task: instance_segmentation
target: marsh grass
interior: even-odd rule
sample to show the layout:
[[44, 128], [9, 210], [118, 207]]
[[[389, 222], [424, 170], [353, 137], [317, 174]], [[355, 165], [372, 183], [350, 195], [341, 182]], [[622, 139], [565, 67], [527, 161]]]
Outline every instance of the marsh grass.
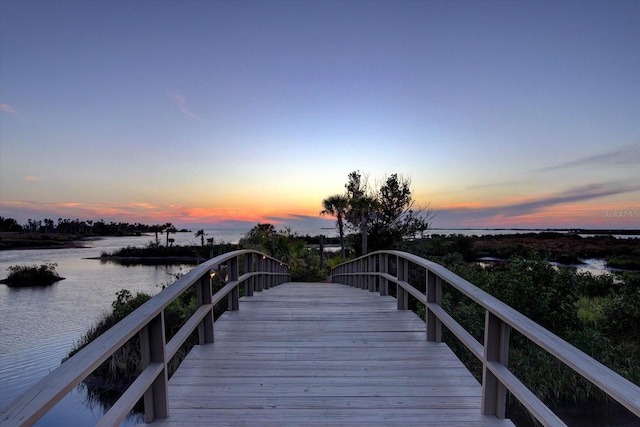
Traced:
[[604, 315], [604, 307], [606, 303], [606, 298], [602, 297], [595, 297], [591, 298], [583, 296], [578, 299], [576, 303], [577, 314], [579, 321], [587, 327], [596, 328], [605, 320]]
[[605, 258], [608, 267], [620, 269], [625, 270], [633, 270], [640, 271], [640, 257], [636, 254], [631, 255], [624, 255], [610, 256]]

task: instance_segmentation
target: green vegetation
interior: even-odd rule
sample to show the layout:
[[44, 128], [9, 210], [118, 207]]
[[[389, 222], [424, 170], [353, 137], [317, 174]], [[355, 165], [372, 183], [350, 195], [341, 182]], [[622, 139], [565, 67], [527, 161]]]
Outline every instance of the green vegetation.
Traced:
[[[553, 266], [542, 252], [532, 251], [525, 256], [514, 255], [505, 263], [485, 269], [473, 262], [464, 262], [464, 256], [455, 251], [447, 252], [443, 250], [438, 258], [430, 257], [482, 289], [491, 294], [635, 383], [640, 384], [640, 311], [640, 273], [628, 272], [616, 275], [593, 275], [589, 273], [576, 273], [574, 268]], [[518, 333], [512, 332], [509, 368], [528, 387], [549, 405], [578, 406], [597, 404], [607, 405], [608, 397], [593, 385], [576, 374]], [[479, 341], [483, 342], [484, 310], [451, 287], [443, 285], [443, 307]], [[449, 331], [443, 330], [443, 338], [477, 376], [481, 377], [481, 368], [478, 362]], [[451, 249], [469, 250], [469, 239], [459, 238], [446, 245]], [[409, 251], [418, 255], [428, 257], [425, 251], [429, 246], [415, 241]], [[423, 273], [418, 270], [412, 272], [411, 283], [424, 283]], [[424, 307], [415, 307], [417, 312], [424, 316]]]
[[[105, 390], [118, 391], [123, 392], [139, 374], [142, 370], [139, 337], [136, 335], [97, 368], [85, 382], [89, 394], [102, 402], [101, 396], [105, 395]], [[151, 296], [144, 293], [138, 293], [134, 295], [125, 288], [116, 293], [116, 298], [112, 303], [112, 311], [106, 314], [82, 336], [63, 361], [71, 357], [99, 336], [149, 300]], [[166, 340], [170, 340], [196, 310], [196, 297], [194, 288], [190, 288], [164, 310]], [[197, 342], [197, 331], [195, 331], [183, 345], [174, 358], [169, 361], [169, 375], [173, 374], [186, 355]], [[214, 293], [224, 286], [221, 278], [217, 276], [212, 279], [212, 285]], [[225, 311], [227, 305], [222, 303], [214, 308], [214, 314], [216, 318]], [[180, 273], [175, 278], [180, 278]]]
[[[310, 282], [325, 281], [329, 273], [329, 266], [320, 267], [320, 255], [317, 250], [311, 249], [308, 245], [312, 239], [308, 236], [302, 238], [288, 228], [278, 232], [272, 224], [258, 224], [247, 233], [239, 242], [240, 248], [258, 250], [289, 265], [292, 281], [305, 281]], [[325, 256], [340, 260], [340, 254], [322, 254]]]
[[640, 256], [635, 255], [629, 255], [621, 254], [623, 255], [612, 256], [608, 256], [605, 258], [606, 262], [609, 267], [618, 269], [627, 270], [640, 270]]
[[411, 250], [417, 249], [431, 257], [442, 257], [448, 254], [456, 253], [462, 256], [463, 260], [469, 262], [485, 257], [502, 259], [506, 260], [514, 256], [526, 256], [533, 250], [544, 253], [548, 260], [562, 264], [579, 264], [581, 259], [592, 258], [606, 259], [608, 267], [630, 270], [640, 270], [640, 239], [636, 238], [618, 239], [609, 235], [598, 235], [586, 237], [571, 233], [549, 232], [516, 234], [472, 236], [458, 234], [446, 235], [432, 234], [430, 238], [414, 242], [403, 242], [399, 247]]
[[56, 271], [57, 264], [53, 263], [46, 263], [41, 265], [33, 265], [29, 266], [25, 265], [16, 265], [8, 267], [9, 272], [8, 277], [0, 282], [12, 287], [43, 286], [50, 285], [58, 281], [63, 280]]
[[237, 249], [238, 245], [222, 243], [214, 245], [213, 243], [207, 246], [183, 246], [177, 245], [163, 246], [153, 242], [141, 247], [136, 247], [128, 246], [112, 252], [102, 252], [100, 258], [103, 259], [116, 261], [123, 264], [168, 264], [175, 263], [195, 265], [213, 256]]

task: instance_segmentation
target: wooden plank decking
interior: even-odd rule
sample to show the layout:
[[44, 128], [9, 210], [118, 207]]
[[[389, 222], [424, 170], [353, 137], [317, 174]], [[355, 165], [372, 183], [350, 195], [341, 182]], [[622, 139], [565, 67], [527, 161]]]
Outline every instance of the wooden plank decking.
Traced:
[[226, 312], [215, 324], [215, 343], [194, 348], [169, 382], [170, 418], [156, 421], [153, 425], [192, 426], [200, 425], [215, 426], [391, 426], [512, 426], [511, 421], [480, 415], [481, 387], [446, 345], [425, 341], [425, 324], [413, 312], [396, 310], [396, 299], [339, 284], [288, 283], [240, 299], [240, 311]]

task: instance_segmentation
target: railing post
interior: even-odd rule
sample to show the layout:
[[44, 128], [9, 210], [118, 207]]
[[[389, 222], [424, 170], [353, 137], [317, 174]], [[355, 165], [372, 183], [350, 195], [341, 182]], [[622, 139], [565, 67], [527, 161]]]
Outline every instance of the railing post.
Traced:
[[352, 264], [353, 275], [352, 278], [353, 281], [352, 286], [353, 286], [357, 288], [359, 287], [359, 261], [354, 261]]
[[[245, 281], [245, 291], [244, 296], [253, 296], [254, 290], [255, 277], [253, 276]], [[254, 260], [253, 253], [247, 253], [245, 261], [246, 273], [250, 273], [254, 272], [254, 264], [253, 266]]]
[[[398, 310], [408, 310], [408, 293], [400, 284], [396, 285], [397, 303]], [[398, 281], [402, 281], [407, 282], [408, 278], [408, 261], [398, 255], [397, 260], [397, 277]]]
[[273, 277], [274, 282], [274, 286], [277, 286], [281, 284], [280, 277], [280, 276], [282, 269], [282, 264], [274, 261], [274, 272], [276, 273]]
[[274, 286], [273, 281], [274, 264], [272, 258], [271, 260], [270, 258], [266, 260], [267, 264], [267, 270], [270, 274], [266, 277], [267, 283], [267, 288], [269, 289], [273, 287]]
[[[368, 281], [368, 290], [371, 292], [375, 292], [376, 290], [377, 275], [371, 274], [367, 275]], [[368, 259], [368, 272], [371, 273], [376, 272], [377, 269], [376, 264], [378, 258], [374, 256], [369, 256]]]
[[[228, 310], [234, 311], [239, 309], [239, 286], [235, 286], [228, 296]], [[238, 257], [234, 257], [229, 260], [228, 265], [228, 270], [229, 282], [238, 281]]]
[[278, 279], [278, 284], [282, 284], [286, 282], [287, 280], [286, 281], [288, 270], [288, 266], [284, 264], [281, 263], [280, 266], [280, 270], [279, 268], [280, 275]]
[[257, 291], [261, 291], [264, 290], [265, 284], [265, 277], [264, 273], [265, 271], [265, 267], [264, 256], [260, 256], [262, 257], [258, 257], [256, 261], [257, 265], [257, 270], [261, 273], [257, 279]]
[[[199, 345], [214, 342], [214, 317], [213, 308], [213, 306], [198, 326]], [[212, 303], [212, 278], [208, 274], [200, 278], [199, 282], [196, 286], [196, 294], [198, 307]]]
[[441, 342], [441, 321], [430, 308], [430, 304], [434, 304], [441, 305], [441, 295], [442, 279], [434, 274], [433, 272], [427, 270], [426, 297], [427, 304], [426, 305], [426, 325], [427, 341]]
[[369, 271], [369, 257], [366, 257], [362, 259], [362, 270], [361, 268], [362, 277], [361, 288], [364, 289], [368, 289], [369, 277], [368, 273]]
[[482, 413], [485, 415], [494, 415], [500, 419], [504, 419], [506, 410], [506, 388], [492, 372], [487, 368], [487, 362], [498, 362], [506, 367], [508, 363], [510, 326], [488, 310], [487, 309], [485, 323], [484, 350], [483, 377], [482, 386]]
[[[380, 254], [379, 273], [388, 273], [388, 254], [382, 253]], [[385, 277], [380, 277], [380, 281], [379, 290], [381, 296], [388, 296], [388, 281]]]
[[164, 315], [164, 311], [162, 311], [143, 328], [139, 331], [141, 354], [141, 358], [143, 369], [151, 363], [162, 363], [164, 366], [163, 372], [154, 380], [150, 387], [144, 394], [145, 422], [150, 423], [156, 418], [167, 418], [169, 415], [168, 392], [168, 379], [167, 366], [165, 358], [165, 351], [166, 343], [165, 338]]

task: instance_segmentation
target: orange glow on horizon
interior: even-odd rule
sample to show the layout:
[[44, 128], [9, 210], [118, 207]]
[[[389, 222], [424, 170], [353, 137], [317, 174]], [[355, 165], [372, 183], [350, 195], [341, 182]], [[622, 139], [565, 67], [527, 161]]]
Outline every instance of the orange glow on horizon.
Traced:
[[[170, 222], [178, 226], [228, 226], [245, 224], [268, 223], [279, 225], [310, 219], [331, 222], [334, 218], [320, 215], [320, 210], [314, 206], [301, 208], [288, 206], [277, 210], [272, 207], [285, 204], [272, 203], [266, 207], [260, 206], [253, 208], [246, 203], [241, 206], [219, 207], [168, 205], [139, 202], [124, 204], [87, 204], [76, 202], [59, 202], [53, 203], [41, 202], [13, 201], [0, 203], [11, 211], [24, 212], [16, 219], [25, 222], [27, 218], [37, 219], [52, 218], [66, 218], [150, 224], [161, 224]], [[474, 202], [453, 203], [430, 207], [437, 216], [431, 222], [433, 227], [442, 228], [630, 228], [640, 228], [640, 207], [629, 202], [615, 203], [572, 203], [536, 206], [534, 198], [527, 201], [513, 204], [493, 204]]]
[[97, 204], [86, 204], [75, 202], [53, 203], [41, 203], [21, 201], [17, 202], [0, 203], [4, 206], [9, 206], [31, 212], [30, 217], [35, 219], [52, 218], [76, 218], [84, 220], [98, 220], [150, 224], [171, 222], [175, 224], [215, 224], [228, 222], [269, 223], [280, 225], [288, 218], [294, 219], [298, 216], [316, 217], [320, 218], [319, 211], [308, 210], [304, 211], [297, 210], [277, 211], [273, 209], [253, 209], [249, 207], [237, 208], [203, 207], [191, 207], [179, 205], [156, 205], [148, 203], [134, 203], [119, 205]]

